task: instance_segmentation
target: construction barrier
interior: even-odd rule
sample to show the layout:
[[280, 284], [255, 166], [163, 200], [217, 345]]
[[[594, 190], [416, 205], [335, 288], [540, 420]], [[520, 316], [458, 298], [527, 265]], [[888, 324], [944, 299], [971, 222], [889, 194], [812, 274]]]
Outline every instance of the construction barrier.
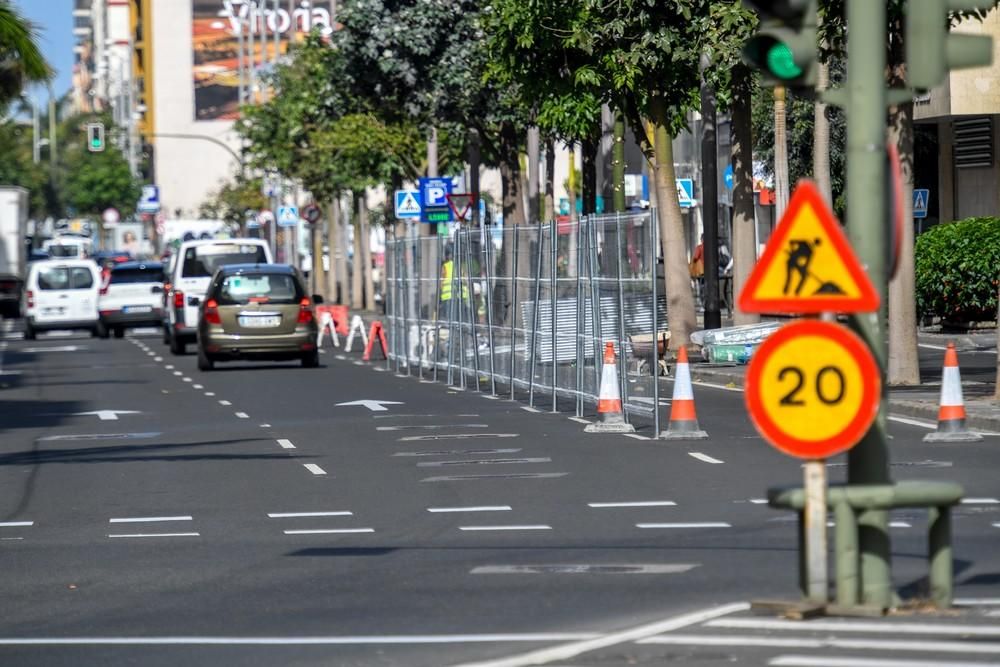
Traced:
[[671, 404], [670, 419], [667, 430], [660, 434], [660, 438], [671, 440], [697, 440], [709, 438], [707, 432], [701, 430], [697, 419], [688, 357], [686, 349], [682, 346], [679, 350], [675, 372], [673, 396]]
[[368, 335], [368, 339], [363, 356], [363, 361], [370, 361], [372, 348], [376, 341], [379, 343], [382, 353], [384, 359], [388, 359], [388, 346], [385, 333], [381, 321], [374, 321]]
[[589, 433], [630, 433], [635, 431], [634, 427], [626, 422], [623, 415], [618, 382], [619, 382], [616, 356], [613, 342], [608, 342], [605, 347], [600, 392], [597, 409], [599, 420], [586, 426], [584, 430]]
[[354, 315], [351, 321], [350, 329], [345, 344], [345, 351], [349, 352], [352, 351], [353, 343], [356, 334], [360, 334], [364, 349], [367, 349], [369, 344], [369, 338], [364, 328], [364, 323], [362, 319], [359, 315]]
[[982, 435], [967, 430], [966, 423], [966, 416], [957, 353], [953, 343], [949, 343], [945, 355], [942, 377], [937, 429], [933, 432], [926, 435], [923, 440], [929, 442], [944, 442], [977, 441], [982, 440]]

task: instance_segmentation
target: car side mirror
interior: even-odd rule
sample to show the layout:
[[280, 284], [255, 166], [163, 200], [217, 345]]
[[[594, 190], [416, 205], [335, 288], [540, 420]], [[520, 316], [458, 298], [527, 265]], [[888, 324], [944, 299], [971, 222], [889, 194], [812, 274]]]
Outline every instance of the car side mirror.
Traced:
[[188, 297], [187, 304], [190, 306], [197, 306], [201, 303], [199, 298], [195, 296], [190, 296], [192, 297]]
[[322, 295], [317, 294], [313, 294], [315, 295], [312, 295], [312, 300], [314, 304], [318, 305], [323, 303], [324, 301]]

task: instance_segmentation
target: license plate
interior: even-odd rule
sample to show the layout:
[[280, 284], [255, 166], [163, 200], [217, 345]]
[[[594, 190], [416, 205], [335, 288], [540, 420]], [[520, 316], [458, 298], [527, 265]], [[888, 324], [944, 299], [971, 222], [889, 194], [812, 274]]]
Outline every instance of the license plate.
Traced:
[[141, 306], [126, 306], [121, 309], [125, 313], [148, 313], [152, 311], [152, 307], [147, 305]]
[[281, 322], [280, 316], [238, 316], [239, 325], [246, 328], [267, 328], [278, 327]]

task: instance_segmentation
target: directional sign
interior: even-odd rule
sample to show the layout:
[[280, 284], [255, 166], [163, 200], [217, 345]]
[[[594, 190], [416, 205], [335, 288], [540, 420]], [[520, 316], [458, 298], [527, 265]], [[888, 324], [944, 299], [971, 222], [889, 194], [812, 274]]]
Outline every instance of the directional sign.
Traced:
[[784, 453], [807, 460], [823, 459], [850, 449], [864, 436], [878, 412], [880, 397], [880, 371], [868, 347], [862, 339], [842, 325], [815, 320], [802, 320], [784, 326], [765, 340], [753, 355], [747, 371], [745, 401], [755, 425], [763, 437]]
[[871, 312], [878, 309], [879, 298], [864, 270], [861, 266], [840, 226], [813, 182], [804, 180], [798, 185], [789, 203], [788, 208], [748, 278], [739, 298], [739, 306], [745, 312], [774, 313]]
[[692, 179], [675, 179], [679, 204], [681, 208], [691, 208], [697, 205], [694, 197], [694, 187]]
[[734, 189], [733, 188], [734, 182], [734, 174], [732, 164], [729, 164], [724, 171], [723, 178], [725, 186], [730, 190]]
[[159, 189], [157, 185], [143, 185], [140, 199], [137, 205], [137, 210], [141, 213], [155, 213], [159, 212], [161, 207], [159, 195]]
[[397, 219], [420, 218], [421, 214], [421, 207], [419, 199], [421, 193], [416, 190], [395, 190], [395, 214]]
[[365, 399], [350, 402], [346, 402], [337, 404], [337, 407], [353, 406], [362, 406], [374, 412], [379, 411], [387, 411], [386, 405], [402, 405], [401, 402], [382, 400]]
[[277, 223], [279, 227], [293, 227], [297, 225], [299, 220], [298, 208], [295, 206], [281, 206], [278, 208]]
[[929, 201], [929, 189], [913, 189], [913, 218], [920, 219], [926, 218], [928, 215]]

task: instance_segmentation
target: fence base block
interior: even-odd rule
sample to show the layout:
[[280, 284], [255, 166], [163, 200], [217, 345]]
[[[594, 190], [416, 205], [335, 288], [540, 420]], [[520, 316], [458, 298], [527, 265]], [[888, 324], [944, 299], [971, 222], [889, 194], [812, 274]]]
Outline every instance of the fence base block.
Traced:
[[584, 428], [584, 432], [589, 433], [634, 433], [635, 429], [633, 425], [623, 422], [597, 422], [589, 424]]
[[710, 438], [708, 434], [705, 430], [684, 431], [673, 431], [667, 430], [661, 432], [658, 437], [659, 439], [672, 441], [681, 440], [702, 440]]

